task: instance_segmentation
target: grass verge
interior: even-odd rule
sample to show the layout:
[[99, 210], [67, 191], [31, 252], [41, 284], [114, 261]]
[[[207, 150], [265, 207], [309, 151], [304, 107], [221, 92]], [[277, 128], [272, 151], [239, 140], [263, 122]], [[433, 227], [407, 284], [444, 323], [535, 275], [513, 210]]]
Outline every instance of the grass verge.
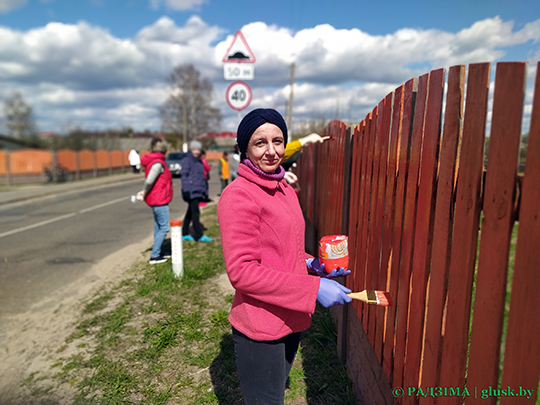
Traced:
[[[231, 331], [228, 316], [233, 297], [231, 293], [220, 288], [216, 280], [225, 273], [215, 207], [210, 207], [203, 212], [202, 220], [208, 228], [206, 234], [215, 238], [211, 243], [184, 242], [184, 277], [180, 280], [174, 276], [170, 263], [154, 265], [139, 263], [131, 271], [129, 277], [117, 285], [104, 288], [83, 305], [73, 332], [58, 350], [58, 359], [52, 366], [55, 382], [59, 385], [68, 384], [75, 395], [70, 404], [242, 404], [242, 398], [237, 377]], [[336, 333], [328, 310], [318, 306], [310, 329], [302, 334], [300, 348], [290, 376], [286, 396], [286, 404], [355, 404], [351, 381], [336, 354]], [[34, 390], [34, 397], [39, 403], [45, 397], [50, 398], [54, 388]], [[32, 387], [32, 381], [25, 381], [28, 386]]]

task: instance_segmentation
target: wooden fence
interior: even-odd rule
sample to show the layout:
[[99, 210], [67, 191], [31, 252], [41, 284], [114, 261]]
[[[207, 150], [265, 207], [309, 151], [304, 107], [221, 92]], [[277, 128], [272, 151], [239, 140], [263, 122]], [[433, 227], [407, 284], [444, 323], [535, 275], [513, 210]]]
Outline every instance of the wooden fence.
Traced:
[[[521, 133], [527, 64], [518, 62], [496, 64], [487, 168], [483, 166], [483, 152], [486, 130], [490, 76], [490, 63], [470, 64], [467, 75], [465, 66], [452, 66], [447, 73], [441, 69], [410, 80], [386, 97], [353, 129], [338, 121], [332, 121], [324, 131], [333, 138], [321, 145], [308, 147], [302, 152], [297, 168], [301, 189], [299, 198], [307, 219], [313, 223], [319, 235], [348, 234], [351, 274], [346, 279], [346, 285], [354, 291], [369, 289], [389, 291], [394, 304], [386, 308], [353, 302], [354, 313], [368, 337], [378, 362], [398, 401], [404, 404], [475, 404], [495, 404], [499, 395], [501, 404], [533, 404], [537, 395], [540, 370], [540, 63], [538, 64], [524, 176], [517, 176], [517, 165]], [[535, 392], [528, 398], [519, 396], [521, 387]], [[492, 391], [508, 388], [517, 396]]]

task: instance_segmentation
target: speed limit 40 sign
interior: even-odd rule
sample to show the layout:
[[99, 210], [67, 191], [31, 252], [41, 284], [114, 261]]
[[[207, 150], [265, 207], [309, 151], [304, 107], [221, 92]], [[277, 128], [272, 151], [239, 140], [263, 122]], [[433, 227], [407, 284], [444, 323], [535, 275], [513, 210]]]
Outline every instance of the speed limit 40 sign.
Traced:
[[233, 109], [239, 111], [247, 108], [251, 101], [252, 95], [251, 89], [247, 83], [240, 81], [233, 81], [228, 87], [226, 91], [226, 100], [229, 106]]

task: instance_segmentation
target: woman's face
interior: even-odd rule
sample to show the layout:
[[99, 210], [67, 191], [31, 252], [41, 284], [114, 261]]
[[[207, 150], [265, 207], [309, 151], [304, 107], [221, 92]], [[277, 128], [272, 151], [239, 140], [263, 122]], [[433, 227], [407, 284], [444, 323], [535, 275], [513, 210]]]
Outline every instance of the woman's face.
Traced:
[[256, 167], [267, 173], [273, 173], [278, 168], [282, 161], [285, 149], [283, 133], [276, 125], [269, 123], [265, 123], [255, 130], [250, 139], [247, 148], [246, 155]]

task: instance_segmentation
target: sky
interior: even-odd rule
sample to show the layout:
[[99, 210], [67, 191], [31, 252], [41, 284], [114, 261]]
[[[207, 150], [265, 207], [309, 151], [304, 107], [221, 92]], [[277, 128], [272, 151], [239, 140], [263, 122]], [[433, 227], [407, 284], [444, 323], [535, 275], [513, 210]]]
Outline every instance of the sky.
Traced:
[[[32, 108], [38, 131], [64, 133], [72, 129], [99, 130], [130, 127], [136, 131], [161, 131], [161, 122], [158, 110], [169, 94], [167, 78], [175, 66], [190, 63], [212, 82], [214, 90], [213, 105], [221, 110], [224, 118], [221, 131], [235, 131], [240, 117], [256, 107], [275, 108], [286, 116], [290, 90], [290, 66], [294, 61], [293, 128], [312, 120], [337, 118], [357, 124], [389, 93], [406, 81], [435, 69], [480, 62], [492, 62], [511, 61], [529, 61], [523, 125], [526, 131], [532, 103], [532, 87], [540, 54], [540, 0], [251, 0], [0, 0], [0, 105], [18, 91]], [[240, 113], [230, 108], [226, 98], [226, 90], [232, 81], [225, 80], [223, 59], [238, 29], [242, 32], [255, 58], [253, 80], [246, 81], [252, 92], [251, 103]], [[6, 133], [4, 114], [0, 114], [0, 133]]]

